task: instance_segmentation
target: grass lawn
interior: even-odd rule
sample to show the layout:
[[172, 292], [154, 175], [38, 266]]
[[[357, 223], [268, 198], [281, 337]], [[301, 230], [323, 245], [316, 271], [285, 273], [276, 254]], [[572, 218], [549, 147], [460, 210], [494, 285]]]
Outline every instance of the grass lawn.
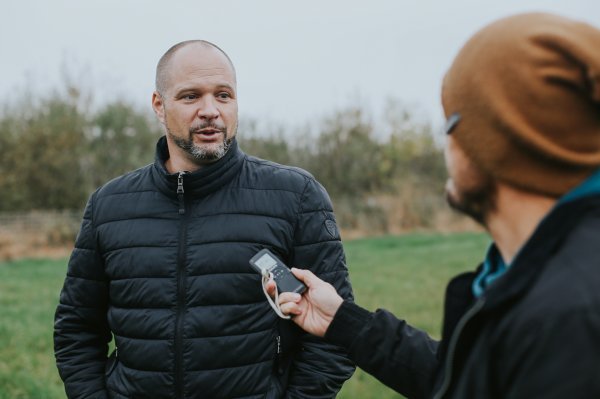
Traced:
[[[445, 286], [450, 277], [462, 271], [474, 268], [481, 258], [489, 241], [484, 234], [466, 233], [449, 235], [429, 234], [416, 234], [349, 241], [345, 243], [349, 267], [357, 303], [368, 309], [386, 308], [413, 325], [426, 331], [435, 337], [439, 337], [442, 303]], [[20, 260], [11, 262], [0, 263], [0, 399], [54, 399], [65, 398], [64, 391], [55, 366], [52, 346], [53, 316], [66, 269], [66, 260]], [[401, 397], [382, 385], [361, 370], [357, 370], [353, 378], [345, 384], [338, 398], [344, 399], [395, 398]]]
[[65, 398], [64, 390], [58, 375], [54, 360], [52, 340], [54, 313], [66, 271], [66, 261], [46, 260], [24, 260], [0, 264], [0, 399], [34, 399]]

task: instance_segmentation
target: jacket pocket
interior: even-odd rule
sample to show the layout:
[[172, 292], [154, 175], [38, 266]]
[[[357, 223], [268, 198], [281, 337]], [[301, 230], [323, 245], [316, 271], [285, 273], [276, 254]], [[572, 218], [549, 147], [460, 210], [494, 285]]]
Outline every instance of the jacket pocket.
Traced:
[[112, 380], [111, 382], [111, 377], [118, 365], [119, 361], [116, 348], [111, 354], [107, 360], [105, 367], [105, 380], [106, 386], [108, 393], [109, 399], [131, 399], [129, 395], [126, 395], [118, 391], [118, 386], [117, 388]]
[[272, 375], [271, 377], [269, 389], [263, 398], [268, 399], [279, 399], [283, 398], [283, 394], [281, 384], [279, 380], [276, 375]]
[[105, 375], [106, 379], [108, 379], [116, 367], [118, 361], [117, 356], [117, 350], [115, 349], [111, 354], [107, 360], [106, 362], [105, 369]]

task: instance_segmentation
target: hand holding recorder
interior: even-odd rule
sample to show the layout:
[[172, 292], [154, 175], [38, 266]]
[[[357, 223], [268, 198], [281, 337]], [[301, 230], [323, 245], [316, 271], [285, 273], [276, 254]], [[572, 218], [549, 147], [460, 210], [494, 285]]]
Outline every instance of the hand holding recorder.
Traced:
[[[320, 337], [324, 336], [335, 314], [344, 300], [337, 293], [334, 287], [330, 284], [320, 279], [308, 270], [292, 268], [291, 270], [295, 277], [306, 285], [308, 289], [303, 295], [291, 292], [282, 292], [278, 299], [281, 310], [284, 314], [291, 315], [294, 322], [303, 329], [312, 334]], [[267, 290], [270, 295], [274, 297], [275, 289], [275, 282], [271, 279], [267, 285]]]

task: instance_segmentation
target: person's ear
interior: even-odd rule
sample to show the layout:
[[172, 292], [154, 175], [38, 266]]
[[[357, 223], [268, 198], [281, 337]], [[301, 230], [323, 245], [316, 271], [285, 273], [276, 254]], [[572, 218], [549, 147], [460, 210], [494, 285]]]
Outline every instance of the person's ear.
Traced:
[[162, 95], [157, 91], [154, 91], [152, 95], [152, 107], [156, 115], [160, 122], [164, 125], [165, 123], [165, 116], [164, 103]]

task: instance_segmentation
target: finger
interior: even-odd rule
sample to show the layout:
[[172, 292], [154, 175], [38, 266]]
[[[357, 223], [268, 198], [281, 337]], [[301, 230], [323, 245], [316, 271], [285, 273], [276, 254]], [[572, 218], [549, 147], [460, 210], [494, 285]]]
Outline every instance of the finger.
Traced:
[[295, 303], [293, 302], [287, 302], [285, 303], [280, 305], [280, 308], [283, 314], [287, 315], [296, 316], [301, 314], [302, 312], [301, 308]]
[[272, 279], [267, 282], [266, 287], [267, 293], [272, 297], [274, 297], [276, 288], [276, 284], [275, 283]]
[[278, 301], [280, 305], [288, 302], [297, 303], [301, 300], [301, 295], [296, 293], [288, 292], [284, 292], [279, 295]]

